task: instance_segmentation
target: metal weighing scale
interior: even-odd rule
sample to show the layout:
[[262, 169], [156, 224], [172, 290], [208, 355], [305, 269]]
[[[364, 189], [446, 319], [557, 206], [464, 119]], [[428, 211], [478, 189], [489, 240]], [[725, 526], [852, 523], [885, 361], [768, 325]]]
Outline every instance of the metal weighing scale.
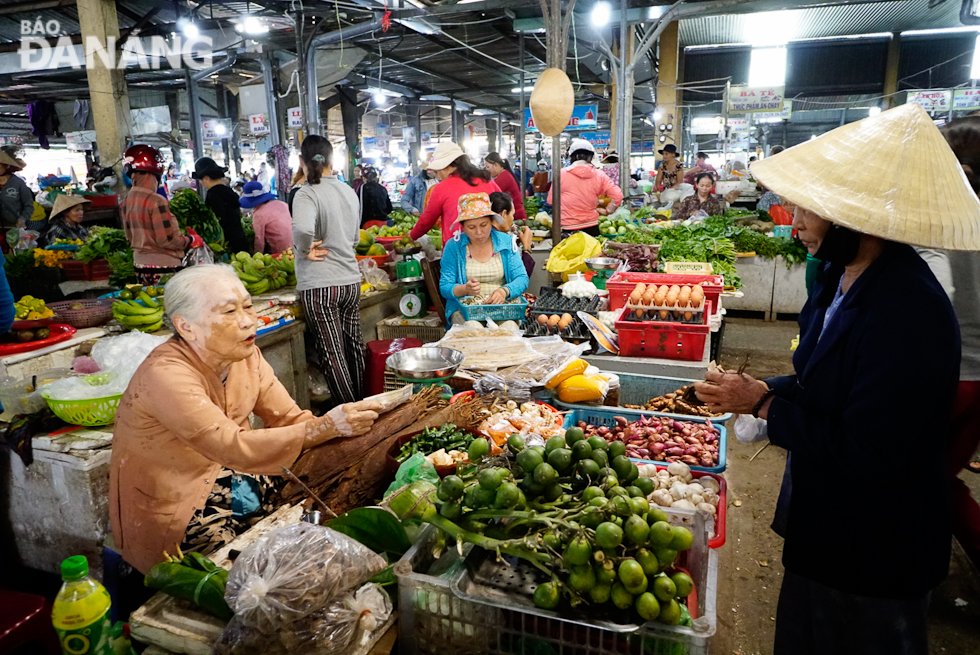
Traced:
[[586, 259], [585, 262], [589, 269], [594, 272], [591, 282], [600, 290], [605, 290], [607, 281], [616, 271], [623, 262], [618, 259], [610, 257], [598, 257], [594, 258]]
[[444, 395], [452, 395], [452, 390], [446, 383], [456, 372], [465, 357], [461, 351], [440, 347], [419, 347], [406, 349], [392, 354], [386, 359], [386, 365], [400, 381], [413, 384], [416, 392], [427, 386], [440, 386]]
[[396, 262], [396, 280], [402, 284], [402, 296], [399, 302], [399, 307], [403, 316], [407, 318], [414, 318], [425, 314], [428, 306], [426, 294], [426, 287], [421, 266], [421, 253], [406, 253], [402, 261]]

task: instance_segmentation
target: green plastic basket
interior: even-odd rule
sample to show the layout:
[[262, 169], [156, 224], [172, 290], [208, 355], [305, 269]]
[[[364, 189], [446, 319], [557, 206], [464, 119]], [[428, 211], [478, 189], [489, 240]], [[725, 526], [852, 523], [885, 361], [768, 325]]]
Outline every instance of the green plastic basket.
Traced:
[[74, 400], [57, 400], [46, 398], [48, 406], [57, 417], [70, 424], [91, 427], [102, 426], [114, 423], [116, 411], [123, 394], [119, 394], [96, 399]]

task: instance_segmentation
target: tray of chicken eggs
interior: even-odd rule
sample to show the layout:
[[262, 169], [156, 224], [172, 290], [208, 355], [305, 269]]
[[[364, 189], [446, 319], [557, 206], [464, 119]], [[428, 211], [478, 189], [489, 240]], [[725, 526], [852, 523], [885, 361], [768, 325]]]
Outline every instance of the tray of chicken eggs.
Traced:
[[704, 323], [705, 297], [703, 288], [699, 285], [661, 285], [638, 283], [628, 297], [623, 320], [680, 322], [697, 324]]

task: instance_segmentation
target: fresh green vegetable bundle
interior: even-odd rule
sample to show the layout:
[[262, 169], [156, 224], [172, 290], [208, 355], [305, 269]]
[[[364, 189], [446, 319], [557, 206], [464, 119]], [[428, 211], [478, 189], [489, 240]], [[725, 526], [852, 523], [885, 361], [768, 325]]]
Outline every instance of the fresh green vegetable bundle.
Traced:
[[228, 571], [218, 566], [205, 556], [194, 552], [184, 554], [178, 550], [178, 556], [174, 557], [164, 553], [166, 560], [153, 566], [146, 575], [144, 581], [145, 586], [162, 591], [174, 597], [189, 601], [209, 614], [224, 620], [230, 619], [234, 614], [224, 599], [226, 585], [228, 578]]
[[181, 189], [175, 193], [170, 202], [171, 212], [177, 220], [181, 231], [189, 227], [193, 228], [209, 246], [216, 243], [223, 252], [224, 235], [219, 221], [211, 209], [206, 206], [197, 192], [192, 189]]
[[93, 226], [90, 231], [84, 243], [75, 254], [76, 259], [85, 263], [100, 259], [107, 259], [110, 254], [122, 251], [130, 248], [129, 243], [122, 229], [99, 226]]
[[467, 450], [475, 436], [451, 423], [440, 426], [427, 428], [402, 446], [396, 459], [400, 464], [417, 452], [427, 455], [443, 450], [449, 452], [454, 450], [463, 451]]
[[132, 248], [126, 248], [126, 249], [111, 253], [106, 257], [110, 271], [109, 282], [114, 285], [119, 286], [136, 281], [135, 269]]
[[471, 443], [468, 453], [473, 466], [461, 467], [461, 474], [444, 477], [437, 488], [426, 482], [417, 482], [396, 492], [387, 502], [401, 518], [420, 518], [456, 538], [493, 552], [517, 557], [539, 569], [545, 576], [532, 595], [538, 608], [554, 610], [566, 603], [573, 607], [589, 605], [589, 614], [607, 608], [619, 620], [659, 621], [671, 625], [690, 622], [685, 604], [695, 585], [689, 575], [674, 565], [679, 553], [693, 546], [693, 534], [685, 527], [671, 524], [666, 513], [646, 500], [653, 488], [652, 480], [639, 477], [639, 468], [626, 457], [626, 445], [596, 437], [587, 439], [580, 428], [569, 428], [564, 436], [551, 437], [544, 446], [527, 446], [522, 434], [509, 437], [506, 455], [488, 460], [489, 443], [480, 437]]

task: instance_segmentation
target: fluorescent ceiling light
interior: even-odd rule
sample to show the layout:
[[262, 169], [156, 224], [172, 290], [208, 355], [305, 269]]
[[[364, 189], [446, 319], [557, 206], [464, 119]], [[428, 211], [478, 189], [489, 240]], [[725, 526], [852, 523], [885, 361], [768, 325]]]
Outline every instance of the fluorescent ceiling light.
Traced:
[[269, 27], [262, 21], [258, 18], [252, 15], [248, 15], [236, 26], [236, 30], [247, 35], [259, 35], [269, 33]]
[[762, 12], [751, 14], [746, 18], [747, 38], [754, 46], [775, 45], [785, 45], [797, 35], [799, 28], [799, 12], [783, 10], [783, 11]]
[[656, 20], [662, 17], [667, 11], [667, 7], [663, 5], [658, 5], [649, 7], [647, 13], [647, 20]]
[[379, 90], [373, 93], [373, 99], [376, 105], [384, 105], [387, 99], [387, 97], [384, 93]]
[[601, 28], [609, 24], [611, 17], [611, 6], [605, 0], [601, 0], [594, 5], [590, 14], [591, 21], [594, 27]]
[[[511, 89], [511, 93], [516, 94], [520, 94], [521, 92], [521, 87], [515, 87]], [[534, 87], [532, 86], [525, 86], [523, 89], [525, 93], [532, 92]]]
[[182, 18], [177, 21], [177, 25], [183, 35], [190, 39], [194, 39], [198, 37], [200, 33], [199, 29], [192, 20], [186, 18]]
[[423, 101], [447, 101], [451, 99], [448, 96], [436, 94], [431, 94], [427, 95], [422, 95], [419, 99]]
[[970, 78], [974, 80], [980, 79], [980, 34], [977, 35], [971, 66]]
[[751, 52], [749, 75], [749, 87], [785, 86], [787, 50], [785, 46], [753, 48]]

